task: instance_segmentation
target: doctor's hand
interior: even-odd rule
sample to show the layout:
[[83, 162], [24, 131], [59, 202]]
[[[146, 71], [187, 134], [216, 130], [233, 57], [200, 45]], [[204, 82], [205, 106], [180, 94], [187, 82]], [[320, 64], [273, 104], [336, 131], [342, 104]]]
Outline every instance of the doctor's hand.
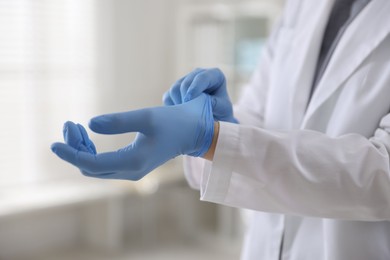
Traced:
[[99, 116], [92, 119], [89, 126], [93, 131], [103, 134], [120, 134], [130, 132], [138, 132], [133, 142], [123, 148], [113, 152], [97, 153], [94, 145], [81, 125], [68, 122], [64, 124], [64, 137], [65, 143], [54, 143], [51, 148], [57, 156], [79, 168], [84, 175], [92, 177], [111, 179], [119, 179], [138, 180], [157, 167], [169, 160], [179, 155], [204, 156], [208, 151], [213, 140], [214, 130], [214, 120], [212, 114], [210, 96], [203, 94], [198, 97], [181, 105], [149, 108], [126, 112]]
[[206, 93], [210, 95], [212, 99], [212, 105], [214, 118], [219, 121], [223, 121], [235, 123], [239, 122], [234, 118], [232, 104], [228, 95], [226, 85], [226, 80], [222, 71], [217, 68], [213, 68], [211, 69], [196, 69], [176, 82], [174, 84], [169, 91], [166, 92], [163, 97], [163, 101], [165, 105], [175, 105], [184, 103], [197, 97], [203, 93]]

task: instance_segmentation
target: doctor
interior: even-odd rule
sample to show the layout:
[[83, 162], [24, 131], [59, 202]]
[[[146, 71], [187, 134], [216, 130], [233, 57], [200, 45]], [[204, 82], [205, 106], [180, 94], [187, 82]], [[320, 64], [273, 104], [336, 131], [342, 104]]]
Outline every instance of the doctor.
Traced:
[[103, 178], [139, 179], [155, 167], [180, 154], [190, 155], [185, 157], [185, 174], [191, 186], [200, 189], [202, 200], [253, 210], [242, 255], [242, 259], [335, 260], [390, 260], [390, 14], [390, 0], [331, 0], [325, 1], [289, 0], [279, 25], [272, 34], [260, 60], [260, 64], [233, 110], [227, 94], [224, 75], [217, 69], [197, 69], [178, 81], [164, 96], [166, 106], [95, 117], [90, 124], [91, 129], [99, 133], [112, 134], [134, 131], [139, 132], [134, 142], [116, 152], [97, 154], [83, 127], [69, 122], [64, 125], [65, 143], [54, 143], [52, 149], [58, 156], [78, 167], [87, 176]]

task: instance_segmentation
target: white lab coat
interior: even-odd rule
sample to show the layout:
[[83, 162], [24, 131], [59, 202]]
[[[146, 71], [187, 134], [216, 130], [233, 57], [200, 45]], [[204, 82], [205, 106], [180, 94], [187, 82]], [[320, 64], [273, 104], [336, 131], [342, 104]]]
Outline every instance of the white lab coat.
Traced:
[[390, 59], [390, 0], [372, 0], [353, 21], [344, 33], [310, 101], [309, 97], [322, 37], [334, 1], [290, 0], [287, 4], [279, 26], [271, 36], [251, 81], [245, 88], [234, 112], [241, 125], [221, 122], [218, 142], [213, 163], [197, 158], [185, 157], [185, 174], [191, 186], [200, 189], [202, 200], [253, 210], [253, 215], [247, 234], [242, 255], [243, 259], [278, 260], [281, 246], [283, 249], [281, 259], [298, 260], [353, 260], [390, 259]]

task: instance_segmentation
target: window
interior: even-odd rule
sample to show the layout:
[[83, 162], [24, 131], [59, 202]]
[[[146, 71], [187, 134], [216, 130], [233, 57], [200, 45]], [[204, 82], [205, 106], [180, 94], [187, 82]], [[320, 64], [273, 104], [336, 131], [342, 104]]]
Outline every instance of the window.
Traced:
[[59, 169], [66, 172], [67, 166], [55, 158], [49, 149], [51, 142], [62, 139], [61, 130], [63, 122], [69, 119], [85, 122], [90, 117], [95, 105], [95, 74], [96, 69], [95, 60], [95, 42], [94, 4], [92, 0], [33, 0], [0, 0], [0, 118], [1, 122], [0, 133], [0, 185], [10, 185], [16, 183], [35, 182], [64, 176]]
[[240, 91], [240, 87], [246, 84], [257, 64], [262, 47], [268, 36], [269, 31], [281, 11], [284, 1], [279, 0], [275, 1], [262, 0], [245, 0], [241, 1], [211, 1], [201, 2], [195, 1], [182, 5], [178, 17], [178, 36], [177, 40], [178, 44], [178, 75], [183, 75], [192, 68], [197, 67], [212, 67], [216, 66], [222, 69], [227, 79], [229, 94], [233, 101], [237, 99]]

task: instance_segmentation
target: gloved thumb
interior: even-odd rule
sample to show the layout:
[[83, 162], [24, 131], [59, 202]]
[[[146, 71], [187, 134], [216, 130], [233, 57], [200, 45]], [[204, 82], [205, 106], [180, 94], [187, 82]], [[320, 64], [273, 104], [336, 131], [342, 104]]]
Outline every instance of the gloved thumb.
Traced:
[[151, 114], [148, 109], [141, 109], [127, 112], [108, 114], [95, 117], [90, 120], [89, 125], [90, 129], [96, 133], [105, 134], [118, 134], [130, 132], [140, 132], [145, 133], [148, 129]]

